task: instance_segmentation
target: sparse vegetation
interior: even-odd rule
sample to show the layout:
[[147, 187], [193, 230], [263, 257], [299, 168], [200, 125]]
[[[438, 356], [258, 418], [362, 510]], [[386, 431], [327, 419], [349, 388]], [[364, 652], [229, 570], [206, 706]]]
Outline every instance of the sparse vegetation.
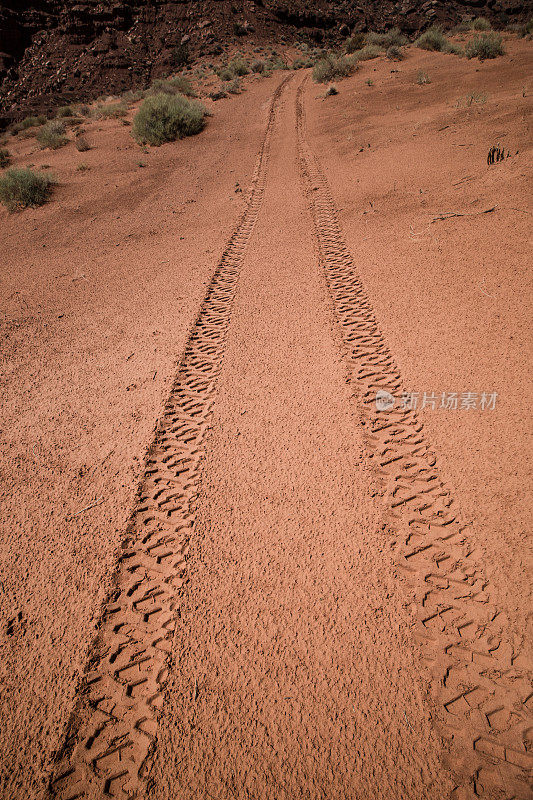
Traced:
[[256, 74], [262, 74], [266, 72], [267, 66], [264, 60], [257, 59], [251, 62], [251, 71]]
[[382, 51], [378, 46], [371, 44], [366, 44], [362, 49], [358, 50], [353, 53], [352, 58], [356, 61], [362, 61], [371, 60], [377, 58], [382, 55]]
[[346, 77], [354, 71], [355, 67], [354, 63], [345, 56], [337, 56], [330, 54], [316, 62], [313, 68], [313, 80], [318, 83], [326, 83], [336, 78], [341, 78]]
[[386, 57], [390, 60], [395, 61], [400, 61], [405, 58], [405, 54], [401, 47], [395, 45], [391, 45], [388, 49], [386, 53]]
[[60, 120], [54, 120], [47, 123], [41, 127], [36, 136], [37, 139], [42, 149], [48, 148], [54, 150], [58, 149], [66, 145], [69, 140], [66, 134], [66, 127], [64, 122]]
[[56, 112], [56, 117], [61, 118], [69, 117], [75, 115], [75, 112], [72, 106], [68, 105], [64, 105], [66, 106], [59, 107]]
[[179, 93], [189, 97], [194, 97], [195, 93], [191, 81], [185, 75], [178, 75], [168, 79], [155, 79], [147, 93], [150, 94], [157, 94], [162, 92], [171, 95], [177, 94]]
[[149, 97], [144, 100], [134, 118], [132, 134], [136, 141], [141, 144], [147, 143], [155, 146], [187, 136], [199, 133], [204, 128], [206, 111], [203, 105], [196, 101], [188, 99], [181, 95], [170, 95], [161, 93]]
[[240, 79], [236, 78], [231, 81], [224, 87], [226, 91], [232, 94], [240, 94], [242, 90]]
[[84, 172], [90, 170], [90, 166], [88, 164], [84, 163], [80, 163], [76, 168], [76, 170], [80, 172]]
[[357, 32], [347, 39], [345, 43], [345, 50], [347, 54], [352, 54], [364, 47], [366, 42], [366, 38], [365, 33]]
[[495, 58], [504, 54], [505, 52], [501, 35], [494, 32], [484, 33], [479, 35], [475, 35], [467, 45], [465, 49], [466, 56], [470, 59], [476, 57], [482, 60]]
[[241, 77], [249, 74], [250, 70], [245, 60], [241, 58], [237, 57], [228, 63], [228, 68], [232, 71], [233, 75], [232, 77]]
[[27, 207], [35, 207], [44, 204], [49, 196], [54, 182], [51, 176], [45, 173], [38, 174], [27, 168], [9, 168], [0, 178], [0, 200], [7, 208], [11, 212]]
[[325, 97], [338, 95], [340, 93], [335, 85], [330, 85], [327, 90], [325, 94]]
[[369, 32], [366, 36], [366, 43], [369, 45], [373, 45], [385, 50], [392, 46], [402, 46], [408, 43], [407, 37], [401, 32], [399, 28], [396, 27], [384, 33]]
[[373, 80], [371, 78], [367, 78], [365, 82], [367, 84], [365, 85], [372, 86], [374, 84]]
[[415, 42], [416, 46], [425, 50], [439, 52], [445, 50], [448, 43], [448, 41], [439, 28], [435, 26], [428, 29], [418, 37]]
[[300, 69], [313, 67], [315, 63], [314, 59], [310, 56], [305, 57], [299, 57], [294, 60], [292, 64], [292, 69], [296, 70]]
[[118, 103], [109, 103], [100, 105], [92, 110], [92, 116], [98, 119], [120, 118], [126, 115], [128, 110], [127, 106], [123, 101]]
[[457, 101], [457, 106], [465, 105], [467, 107], [471, 107], [472, 105], [483, 104], [487, 101], [487, 95], [484, 93], [470, 92], [472, 93], [467, 94], [463, 101], [462, 99]]
[[432, 82], [427, 72], [424, 71], [420, 69], [417, 75], [417, 84], [422, 85], [428, 84]]
[[470, 26], [472, 30], [479, 31], [487, 31], [491, 30], [491, 25], [488, 19], [484, 17], [478, 17], [472, 21]]
[[5, 168], [9, 165], [11, 161], [11, 157], [9, 151], [4, 148], [0, 148], [0, 168]]
[[29, 116], [18, 122], [12, 124], [10, 129], [11, 135], [17, 135], [19, 132], [27, 130], [34, 127], [40, 126], [46, 122], [46, 116], [42, 115], [37, 116]]

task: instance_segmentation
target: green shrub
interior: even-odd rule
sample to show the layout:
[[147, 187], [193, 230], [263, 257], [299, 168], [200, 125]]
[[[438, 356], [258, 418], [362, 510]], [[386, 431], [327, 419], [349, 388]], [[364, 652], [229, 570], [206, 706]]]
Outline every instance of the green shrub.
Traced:
[[125, 116], [128, 110], [127, 106], [123, 101], [118, 103], [113, 103], [100, 105], [92, 110], [92, 116], [98, 119], [120, 118]]
[[422, 49], [430, 51], [443, 51], [447, 44], [447, 40], [440, 29], [436, 27], [431, 27], [419, 36], [415, 42], [416, 46]]
[[504, 54], [505, 52], [501, 35], [491, 32], [489, 33], [483, 33], [479, 35], [475, 35], [467, 45], [465, 49], [466, 56], [470, 59], [476, 57], [482, 60], [495, 58]]
[[447, 41], [442, 51], [447, 54], [451, 54], [460, 56], [464, 56], [464, 50], [458, 45], [452, 42]]
[[188, 99], [180, 95], [173, 96], [161, 93], [147, 98], [143, 102], [134, 118], [132, 134], [136, 141], [141, 144], [147, 143], [155, 146], [187, 136], [197, 134], [203, 129], [205, 122], [206, 109], [199, 103]]
[[42, 115], [37, 116], [29, 116], [25, 118], [21, 121], [13, 123], [11, 126], [10, 131], [12, 135], [15, 135], [22, 131], [28, 130], [28, 129], [42, 125], [46, 122], [46, 116]]
[[235, 76], [241, 77], [249, 74], [250, 70], [245, 60], [241, 58], [235, 58], [229, 62], [228, 67], [232, 72], [234, 77]]
[[66, 105], [58, 108], [56, 113], [56, 117], [62, 118], [67, 117], [74, 116], [75, 112], [71, 105]]
[[251, 62], [251, 70], [253, 73], [260, 74], [264, 73], [266, 70], [266, 65], [264, 61], [259, 59], [257, 59]]
[[491, 30], [491, 25], [489, 20], [484, 17], [478, 17], [472, 21], [470, 26], [472, 30], [481, 31], [487, 31]]
[[240, 81], [237, 77], [231, 81], [224, 87], [226, 91], [232, 94], [240, 94], [242, 90]]
[[395, 45], [391, 45], [387, 50], [386, 55], [388, 59], [393, 61], [397, 61], [404, 60], [405, 56], [404, 52], [401, 47]]
[[336, 78], [341, 78], [346, 77], [352, 73], [355, 67], [354, 63], [344, 56], [337, 56], [330, 54], [316, 62], [313, 68], [313, 80], [318, 83], [324, 83], [329, 82]]
[[376, 58], [382, 55], [381, 49], [375, 45], [369, 44], [364, 47], [354, 52], [352, 58], [358, 61], [362, 61], [371, 60]]
[[54, 120], [47, 123], [41, 127], [36, 136], [37, 139], [42, 149], [48, 148], [53, 150], [58, 149], [66, 145], [69, 141], [66, 135], [66, 127], [64, 122], [59, 120]]
[[408, 43], [407, 37], [403, 34], [401, 32], [399, 28], [395, 27], [389, 31], [382, 33], [371, 32], [366, 35], [366, 44], [373, 45], [380, 47], [385, 50], [392, 46], [402, 46]]
[[50, 175], [43, 173], [37, 174], [26, 168], [10, 168], [0, 178], [0, 200], [7, 208], [11, 212], [27, 207], [34, 207], [42, 205], [48, 199], [54, 182]]
[[309, 57], [299, 57], [294, 60], [292, 64], [292, 69], [296, 70], [304, 68], [309, 68], [314, 66], [315, 62], [313, 58]]
[[183, 75], [177, 75], [169, 79], [170, 85], [174, 88], [176, 92], [180, 93], [188, 97], [194, 97], [196, 94], [190, 80], [187, 76]]
[[366, 42], [366, 38], [365, 34], [360, 32], [356, 32], [350, 37], [346, 40], [345, 45], [345, 49], [346, 53], [351, 54], [355, 53], [359, 49], [363, 48]]
[[8, 150], [4, 148], [0, 148], [0, 168], [3, 168], [8, 167], [11, 161], [11, 157], [10, 154]]
[[228, 66], [223, 66], [217, 71], [218, 77], [223, 81], [229, 81], [234, 79], [235, 75], [232, 69]]

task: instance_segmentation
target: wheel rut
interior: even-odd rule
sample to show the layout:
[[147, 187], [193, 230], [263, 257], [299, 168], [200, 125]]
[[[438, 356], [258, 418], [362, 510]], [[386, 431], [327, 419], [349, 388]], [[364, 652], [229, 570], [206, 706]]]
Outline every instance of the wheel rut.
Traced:
[[533, 732], [531, 667], [523, 640], [510, 631], [504, 611], [491, 599], [491, 587], [478, 560], [469, 526], [465, 523], [450, 489], [441, 481], [436, 457], [429, 446], [416, 411], [396, 408], [385, 412], [376, 409], [376, 394], [381, 390], [398, 396], [402, 388], [402, 377], [388, 348], [343, 237], [333, 197], [319, 163], [307, 144], [302, 82], [297, 92], [296, 105], [300, 175], [313, 217], [320, 260], [341, 334], [348, 379], [356, 396], [368, 454], [381, 490], [388, 526], [396, 540], [397, 560], [412, 590], [417, 614], [416, 636], [429, 677], [437, 730], [449, 744], [448, 762], [456, 783], [452, 796], [456, 800], [478, 797], [523, 800], [531, 797], [532, 742]]
[[205, 435], [222, 361], [233, 302], [245, 251], [260, 211], [266, 182], [270, 145], [278, 103], [289, 76], [282, 81], [272, 97], [265, 134], [261, 144], [245, 208], [216, 269], [186, 343], [170, 393], [149, 450], [134, 509], [117, 565], [111, 592], [99, 622], [99, 630], [56, 763], [47, 793], [48, 797], [69, 800], [77, 798], [137, 798], [143, 796], [147, 766], [153, 753], [174, 628], [179, 620], [180, 593], [186, 579], [186, 562], [194, 520], [194, 506]]

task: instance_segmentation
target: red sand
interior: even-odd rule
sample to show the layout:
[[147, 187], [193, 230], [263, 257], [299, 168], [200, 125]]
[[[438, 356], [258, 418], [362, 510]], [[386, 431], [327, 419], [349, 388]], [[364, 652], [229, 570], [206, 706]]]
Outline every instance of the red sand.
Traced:
[[[295, 98], [304, 73], [295, 74], [276, 108], [262, 205], [246, 248], [207, 433], [187, 569], [152, 765], [145, 764], [150, 798], [446, 797], [461, 779], [447, 766], [456, 756], [447, 731], [430, 723], [439, 717], [439, 690], [414, 634], [419, 602], [399, 565], [386, 499], [374, 474], [361, 420], [356, 386], [347, 386], [340, 331], [318, 260], [319, 244], [298, 164]], [[248, 186], [279, 75], [252, 84], [245, 95], [219, 103], [202, 136], [141, 154], [120, 122], [94, 123], [87, 133], [94, 150], [40, 152], [31, 139], [18, 144], [16, 164], [50, 164], [61, 180], [53, 203], [15, 216], [0, 212], [5, 247], [0, 290], [2, 318], [2, 638], [2, 797], [40, 797], [50, 777], [89, 654], [150, 442], [204, 292], [247, 197], [234, 189]], [[420, 414], [442, 478], [467, 524], [494, 604], [505, 617], [506, 640], [515, 642], [514, 667], [519, 685], [528, 671], [531, 556], [527, 536], [530, 437], [528, 368], [531, 287], [526, 260], [530, 213], [526, 173], [531, 166], [530, 99], [524, 91], [529, 43], [509, 42], [509, 56], [482, 64], [411, 50], [403, 63], [370, 62], [339, 86], [340, 95], [324, 99], [322, 88], [306, 83], [307, 144], [318, 157], [331, 188], [343, 234], [406, 388], [417, 392], [498, 392], [495, 410], [425, 410]], [[502, 164], [486, 167], [486, 152], [499, 141], [514, 154]], [[456, 106], [471, 90], [488, 95], [484, 103]], [[416, 84], [419, 68], [431, 74], [431, 85]], [[482, 790], [466, 781], [456, 798]], [[465, 215], [432, 222], [433, 217], [452, 211]], [[483, 797], [499, 797], [489, 778]], [[507, 722], [489, 732], [495, 736], [512, 728]]]

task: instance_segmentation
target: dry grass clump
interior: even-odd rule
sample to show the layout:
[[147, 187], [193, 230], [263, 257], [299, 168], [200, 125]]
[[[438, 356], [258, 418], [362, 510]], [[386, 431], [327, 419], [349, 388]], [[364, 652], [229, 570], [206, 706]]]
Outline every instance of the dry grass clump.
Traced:
[[0, 200], [11, 213], [26, 207], [34, 207], [42, 205], [49, 198], [54, 181], [50, 175], [45, 173], [36, 173], [27, 168], [10, 168], [0, 178]]
[[345, 56], [336, 56], [332, 54], [328, 54], [327, 56], [317, 61], [313, 68], [313, 80], [318, 83], [328, 83], [337, 78], [341, 78], [349, 76], [356, 68], [354, 62]]
[[448, 41], [442, 32], [438, 27], [432, 26], [419, 36], [415, 41], [415, 45], [421, 49], [438, 52], [444, 51], [448, 43]]
[[91, 149], [90, 145], [86, 138], [82, 134], [76, 138], [75, 143], [75, 148], [80, 152], [85, 152]]
[[159, 93], [144, 100], [134, 118], [133, 123], [132, 135], [139, 144], [149, 144], [156, 146], [187, 136], [199, 133], [205, 125], [206, 108], [197, 101], [187, 99], [181, 95], [170, 95], [163, 93]]
[[13, 123], [10, 127], [10, 132], [13, 136], [19, 133], [44, 124], [46, 121], [46, 116], [42, 115], [37, 116], [29, 116], [18, 122]]
[[386, 56], [389, 60], [396, 61], [400, 61], [405, 58], [405, 54], [402, 48], [396, 45], [392, 45], [387, 49]]
[[385, 50], [392, 46], [402, 46], [408, 43], [407, 37], [401, 32], [399, 28], [396, 27], [384, 33], [369, 32], [366, 36], [366, 44], [373, 45]]
[[425, 85], [431, 83], [431, 80], [427, 72], [424, 71], [420, 69], [417, 75], [417, 84], [420, 85]]
[[154, 80], [147, 94], [157, 94], [163, 92], [171, 95], [176, 94], [182, 94], [189, 97], [194, 97], [196, 93], [189, 78], [184, 75], [177, 75], [168, 79], [158, 79]]
[[366, 35], [360, 32], [356, 32], [350, 37], [346, 40], [345, 45], [345, 50], [347, 54], [352, 54], [364, 47], [366, 43]]
[[354, 60], [359, 61], [365, 61], [374, 59], [379, 57], [383, 54], [381, 48], [375, 45], [371, 44], [367, 44], [362, 48], [354, 52], [352, 56]]
[[5, 168], [10, 165], [11, 160], [11, 156], [8, 150], [4, 148], [0, 148], [0, 168]]
[[482, 60], [495, 58], [504, 55], [505, 51], [502, 38], [500, 35], [494, 32], [490, 32], [474, 36], [466, 46], [465, 51], [466, 56], [470, 59], [476, 57]]
[[64, 122], [60, 120], [52, 120], [41, 127], [36, 136], [36, 138], [42, 149], [47, 149], [56, 150], [66, 145], [69, 140], [66, 134], [66, 126]]
[[91, 112], [93, 117], [97, 119], [104, 119], [124, 117], [127, 113], [128, 109], [126, 103], [122, 102], [116, 103], [106, 103], [95, 107]]
[[488, 19], [484, 17], [478, 17], [471, 21], [470, 27], [472, 30], [481, 31], [487, 31], [491, 30], [491, 25]]

